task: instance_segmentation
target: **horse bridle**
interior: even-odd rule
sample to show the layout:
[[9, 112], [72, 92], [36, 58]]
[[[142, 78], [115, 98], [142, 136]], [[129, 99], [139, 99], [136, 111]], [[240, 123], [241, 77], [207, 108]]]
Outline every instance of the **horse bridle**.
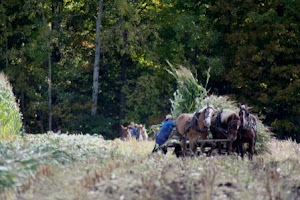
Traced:
[[[246, 114], [245, 118], [242, 119], [242, 120], [246, 119], [244, 120], [247, 122], [241, 123], [240, 130], [239, 128], [240, 134], [242, 130], [248, 130], [253, 129], [256, 133], [257, 131], [251, 122], [250, 114], [248, 110], [244, 108], [241, 108], [240, 111], [240, 113], [243, 109], [245, 116]], [[244, 125], [245, 123], [245, 127]]]
[[190, 124], [188, 128], [185, 129], [188, 130], [189, 128], [193, 128], [195, 131], [200, 133], [203, 132], [207, 131], [209, 127], [208, 127], [204, 125], [204, 128], [200, 129], [198, 126], [199, 117], [203, 112], [204, 114], [204, 121], [207, 118], [209, 113], [206, 111], [209, 109], [213, 109], [213, 107], [209, 106], [206, 108], [201, 112], [196, 112], [193, 117], [192, 121], [195, 121], [195, 123]]
[[[240, 119], [243, 120], [243, 124], [242, 122], [240, 128], [241, 130], [245, 129], [246, 130], [251, 128], [251, 124], [249, 122], [249, 115], [250, 117], [248, 110], [244, 108], [240, 108], [240, 113], [239, 112], [240, 117], [242, 115], [244, 116]], [[241, 112], [243, 114], [240, 114]], [[245, 119], [245, 122], [244, 121]], [[245, 124], [245, 127], [244, 125]]]
[[214, 108], [210, 106], [206, 107], [208, 108], [205, 108], [204, 112], [203, 110], [204, 114], [204, 121], [208, 116], [209, 112], [206, 112], [210, 109], [212, 109], [213, 111]]

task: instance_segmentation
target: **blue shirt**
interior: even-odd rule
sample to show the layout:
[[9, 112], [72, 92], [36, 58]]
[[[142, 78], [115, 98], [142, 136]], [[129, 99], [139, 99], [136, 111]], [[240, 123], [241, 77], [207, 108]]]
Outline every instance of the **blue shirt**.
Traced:
[[137, 128], [129, 128], [129, 132], [130, 130], [131, 135], [136, 137], [137, 135]]
[[175, 126], [175, 124], [173, 120], [167, 120], [166, 122], [165, 120], [159, 132], [157, 133], [156, 138], [156, 143], [159, 145], [161, 145], [165, 143], [168, 139], [172, 131], [174, 126]]

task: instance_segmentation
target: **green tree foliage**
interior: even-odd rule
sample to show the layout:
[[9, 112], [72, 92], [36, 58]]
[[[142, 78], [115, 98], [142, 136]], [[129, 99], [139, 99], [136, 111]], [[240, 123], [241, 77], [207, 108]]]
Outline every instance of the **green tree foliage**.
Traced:
[[266, 122], [271, 125], [280, 138], [291, 137], [300, 141], [299, 134], [300, 92], [299, 94], [300, 87], [299, 76], [300, 72], [299, 59], [299, 48], [296, 48], [300, 45], [299, 34], [299, 13], [300, 5], [298, 1], [218, 1], [211, 9], [214, 16], [222, 14], [217, 20], [216, 25], [220, 31], [224, 31], [224, 41], [223, 48], [227, 55], [228, 69], [225, 79], [229, 81], [233, 93], [235, 93], [240, 101], [255, 105], [256, 109], [266, 116]]
[[[0, 68], [4, 70], [9, 77], [16, 93], [20, 100], [22, 113], [24, 113], [25, 125], [26, 127], [39, 124], [41, 128], [43, 115], [47, 115], [46, 105], [47, 91], [46, 73], [47, 74], [46, 68], [42, 66], [46, 59], [48, 49], [45, 37], [47, 27], [43, 24], [42, 19], [47, 13], [43, 10], [46, 6], [45, 2], [38, 3], [36, 2], [26, 2], [15, 0], [17, 1], [2, 1], [1, 5], [3, 9], [2, 15], [5, 17], [1, 18], [2, 21], [1, 32], [4, 36], [1, 42], [2, 52], [3, 57], [1, 57], [2, 64]], [[38, 123], [32, 123], [34, 119]]]
[[[297, 0], [241, 1], [236, 0], [204, 1], [178, 0], [120, 0], [104, 1], [101, 31], [101, 61], [100, 65], [98, 114], [93, 120], [89, 118], [91, 105], [92, 79], [95, 49], [97, 6], [100, 1], [70, 0], [45, 0], [39, 1], [1, 0], [0, 5], [0, 68], [9, 76], [22, 111], [27, 132], [45, 132], [48, 128], [48, 55], [51, 54], [52, 70], [52, 109], [54, 130], [77, 132], [101, 133], [111, 138], [119, 135], [119, 124], [133, 121], [150, 125], [161, 121], [164, 115], [170, 112], [170, 100], [175, 90], [175, 79], [167, 71], [169, 67], [165, 60], [169, 60], [173, 64], [186, 66], [200, 80], [205, 80], [209, 68], [211, 76], [208, 87], [212, 93], [229, 94], [240, 102], [250, 104], [258, 112], [266, 116], [265, 122], [273, 128], [280, 138], [288, 137], [299, 138], [299, 36], [299, 4]], [[104, 133], [100, 131], [102, 127], [106, 127]]]

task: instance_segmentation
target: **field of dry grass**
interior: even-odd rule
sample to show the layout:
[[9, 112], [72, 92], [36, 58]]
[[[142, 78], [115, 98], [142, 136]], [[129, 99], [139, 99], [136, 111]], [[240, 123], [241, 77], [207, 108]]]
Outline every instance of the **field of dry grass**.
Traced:
[[[8, 171], [12, 173], [12, 180], [11, 184], [2, 185], [0, 199], [83, 199], [118, 199], [122, 200], [133, 199], [214, 199], [268, 199], [272, 200], [279, 199], [300, 199], [300, 145], [290, 141], [271, 140], [268, 145], [270, 153], [255, 156], [253, 161], [243, 160], [235, 156], [226, 156], [183, 158], [178, 159], [170, 152], [166, 155], [150, 153], [154, 145], [153, 141], [142, 142], [132, 141], [124, 142], [117, 139], [112, 141], [106, 141], [98, 137], [88, 136], [56, 136], [42, 135], [40, 136], [29, 136], [21, 141], [13, 144], [1, 143], [1, 153], [5, 149], [10, 152], [0, 158], [0, 181], [6, 180]], [[11, 154], [18, 158], [20, 150], [24, 157], [28, 156], [26, 160], [14, 159], [8, 159]], [[40, 161], [30, 168], [22, 163], [33, 162], [30, 156]], [[44, 148], [37, 149], [40, 145]]]

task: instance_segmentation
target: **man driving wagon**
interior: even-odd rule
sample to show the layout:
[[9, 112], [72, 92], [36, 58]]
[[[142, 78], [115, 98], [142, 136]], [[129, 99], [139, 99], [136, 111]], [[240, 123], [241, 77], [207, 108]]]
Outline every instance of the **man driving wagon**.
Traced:
[[152, 152], [152, 153], [156, 152], [160, 150], [165, 154], [167, 153], [167, 147], [163, 145], [165, 144], [165, 143], [168, 139], [171, 133], [172, 133], [173, 127], [175, 127], [175, 123], [174, 123], [172, 115], [168, 114], [165, 119], [160, 130], [156, 135], [156, 140], [154, 148]]

